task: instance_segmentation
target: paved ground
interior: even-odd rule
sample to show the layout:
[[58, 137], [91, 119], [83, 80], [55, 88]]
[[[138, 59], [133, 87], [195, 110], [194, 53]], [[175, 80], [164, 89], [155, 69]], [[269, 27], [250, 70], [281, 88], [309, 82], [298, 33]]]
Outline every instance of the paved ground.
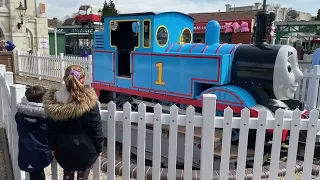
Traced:
[[1, 124], [1, 119], [0, 122], [0, 180], [13, 180], [13, 176], [11, 164], [7, 141], [5, 131]]
[[30, 77], [26, 76], [23, 76], [15, 75], [16, 83], [19, 84], [23, 84], [29, 86], [36, 85], [40, 85], [48, 89], [55, 88], [59, 88], [62, 84], [58, 82], [54, 81], [47, 80], [43, 79], [44, 80], [40, 80], [37, 78]]

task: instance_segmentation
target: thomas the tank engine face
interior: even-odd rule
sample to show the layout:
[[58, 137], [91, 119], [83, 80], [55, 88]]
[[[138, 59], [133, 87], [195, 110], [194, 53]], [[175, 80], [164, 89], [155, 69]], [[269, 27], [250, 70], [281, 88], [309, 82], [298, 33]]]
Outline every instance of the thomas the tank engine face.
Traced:
[[299, 68], [298, 63], [297, 53], [296, 49], [291, 46], [285, 45], [280, 48], [277, 55], [274, 68], [273, 79], [273, 84], [274, 94], [276, 98], [276, 99], [283, 100], [293, 99], [298, 87], [300, 81], [303, 77], [303, 74]]

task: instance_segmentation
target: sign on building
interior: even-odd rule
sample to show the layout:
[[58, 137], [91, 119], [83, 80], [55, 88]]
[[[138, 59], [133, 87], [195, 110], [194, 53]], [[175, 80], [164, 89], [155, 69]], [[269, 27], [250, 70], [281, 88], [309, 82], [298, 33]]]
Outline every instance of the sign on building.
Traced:
[[42, 49], [48, 49], [48, 38], [40, 38], [39, 41], [39, 48]]

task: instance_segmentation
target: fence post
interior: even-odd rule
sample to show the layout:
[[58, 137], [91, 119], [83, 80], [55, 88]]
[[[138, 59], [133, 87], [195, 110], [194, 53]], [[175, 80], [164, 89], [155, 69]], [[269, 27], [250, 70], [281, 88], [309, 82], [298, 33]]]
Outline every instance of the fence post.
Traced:
[[8, 85], [9, 86], [14, 85], [13, 76], [13, 72], [5, 72], [4, 75], [4, 77]]
[[17, 75], [18, 73], [21, 77], [23, 74], [21, 73], [22, 69], [22, 62], [20, 57], [21, 53], [20, 49], [19, 51], [18, 49], [16, 52], [16, 57], [18, 65], [18, 70]]
[[41, 74], [41, 64], [40, 53], [38, 50], [36, 54], [37, 68], [37, 74], [39, 75], [38, 79], [41, 80], [42, 79]]
[[11, 103], [11, 118], [12, 116], [11, 124], [12, 144], [10, 144], [12, 147], [12, 157], [11, 155], [12, 166], [14, 174], [14, 179], [19, 180], [20, 180], [22, 176], [22, 172], [19, 167], [18, 164], [18, 140], [17, 125], [15, 119], [14, 121], [14, 117], [17, 111], [17, 104], [21, 102], [22, 96], [23, 98], [26, 90], [26, 86], [20, 84], [10, 85]]
[[58, 54], [60, 55], [60, 63], [61, 77], [61, 81], [62, 85], [64, 83], [63, 76], [64, 78], [65, 68], [65, 62], [63, 61], [64, 57], [64, 54], [62, 53]]
[[88, 58], [88, 63], [87, 61], [88, 65], [88, 78], [87, 82], [88, 80], [88, 84], [91, 88], [91, 84], [93, 81], [93, 73], [92, 68], [93, 70], [92, 65], [93, 67], [92, 60], [92, 55], [89, 55]]
[[318, 75], [320, 75], [320, 67], [319, 65], [315, 65], [313, 68], [313, 72], [311, 78], [310, 82], [309, 80], [308, 92], [309, 96], [307, 96], [307, 109], [310, 111], [315, 108], [316, 108], [316, 106], [318, 95], [319, 82]]
[[201, 147], [200, 176], [201, 180], [207, 180], [212, 179], [213, 175], [213, 154], [214, 144], [213, 139], [214, 141], [215, 127], [214, 127], [216, 112], [216, 99], [217, 99], [216, 95], [212, 94], [204, 94], [203, 97], [203, 107], [202, 111], [203, 115], [202, 136], [201, 141]]
[[[6, 126], [7, 128], [6, 120], [4, 118], [4, 110], [3, 105], [4, 105], [3, 101], [4, 103], [4, 98], [2, 98], [5, 93], [4, 94], [5, 89], [1, 88], [4, 86], [1, 86], [0, 89], [0, 98], [1, 96], [0, 101], [0, 121], [2, 121], [5, 123], [3, 124], [5, 128]], [[6, 66], [2, 64], [0, 64], [0, 73], [4, 74], [6, 70]]]
[[6, 65], [0, 64], [0, 73], [3, 73], [3, 75], [6, 71]]
[[[3, 100], [3, 98], [0, 98], [0, 123], [2, 120], [3, 124], [2, 125], [6, 128], [7, 128], [7, 124], [4, 118], [4, 112], [3, 103], [4, 105]], [[3, 97], [4, 92], [3, 94], [4, 89], [3, 91], [3, 86], [0, 86], [0, 97]]]

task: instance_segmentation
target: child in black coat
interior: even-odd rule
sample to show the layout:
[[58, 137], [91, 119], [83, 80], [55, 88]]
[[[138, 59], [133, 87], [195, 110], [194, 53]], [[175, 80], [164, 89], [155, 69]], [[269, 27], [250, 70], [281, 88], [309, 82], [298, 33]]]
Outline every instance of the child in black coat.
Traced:
[[49, 145], [58, 163], [64, 170], [64, 175], [63, 180], [73, 180], [75, 172], [77, 172], [77, 180], [87, 180], [90, 172], [91, 168], [101, 153], [102, 151], [103, 134], [102, 129], [102, 124], [98, 102], [98, 99], [94, 89], [85, 86], [85, 71], [80, 65], [72, 65], [65, 69], [64, 79], [65, 85], [58, 90], [49, 90], [44, 97], [45, 112], [49, 119], [47, 126], [49, 137]]
[[23, 171], [29, 172], [30, 176], [30, 180], [45, 180], [44, 168], [51, 164], [53, 157], [49, 148], [47, 131], [46, 129], [47, 119], [45, 115], [44, 108], [43, 104], [41, 103], [43, 97], [46, 92], [46, 88], [39, 86], [33, 86], [26, 90], [25, 95], [21, 103], [17, 105], [17, 112], [15, 118], [17, 125], [17, 129], [19, 137], [18, 148], [19, 146], [18, 162], [20, 169]]

